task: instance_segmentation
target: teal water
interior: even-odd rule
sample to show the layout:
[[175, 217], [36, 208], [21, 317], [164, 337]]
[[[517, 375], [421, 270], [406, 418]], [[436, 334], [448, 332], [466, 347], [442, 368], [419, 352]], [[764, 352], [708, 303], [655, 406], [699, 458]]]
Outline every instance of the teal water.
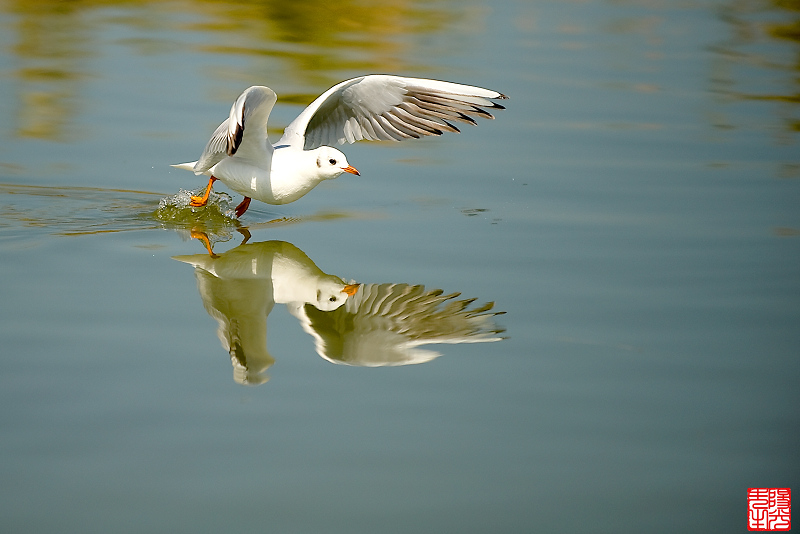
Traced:
[[[798, 487], [800, 361], [800, 159], [798, 155], [798, 12], [793, 2], [591, 2], [304, 2], [0, 2], [0, 380], [0, 524], [3, 532], [746, 532], [748, 487]], [[212, 209], [192, 211], [179, 193], [203, 187], [206, 180], [168, 165], [195, 159], [237, 95], [250, 84], [268, 85], [280, 95], [270, 123], [273, 137], [313, 98], [338, 81], [371, 71], [428, 77], [489, 87], [509, 95], [506, 110], [458, 135], [394, 144], [355, 144], [343, 149], [362, 177], [344, 175], [285, 207], [254, 203], [239, 222], [225, 215], [241, 198], [220, 185]], [[328, 311], [300, 289], [361, 283], [356, 295]]]

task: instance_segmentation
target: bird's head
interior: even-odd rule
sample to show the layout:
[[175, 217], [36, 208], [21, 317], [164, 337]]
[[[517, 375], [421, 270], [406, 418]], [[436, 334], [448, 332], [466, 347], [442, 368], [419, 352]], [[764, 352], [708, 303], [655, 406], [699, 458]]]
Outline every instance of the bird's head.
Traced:
[[341, 280], [331, 277], [331, 278], [320, 282], [317, 288], [316, 298], [316, 302], [310, 303], [321, 311], [332, 311], [338, 308], [344, 304], [348, 297], [355, 295], [361, 284], [344, 284]]
[[334, 148], [325, 146], [316, 149], [316, 164], [323, 179], [333, 179], [345, 172], [356, 175], [360, 175], [359, 171], [349, 165], [345, 156], [342, 152]]

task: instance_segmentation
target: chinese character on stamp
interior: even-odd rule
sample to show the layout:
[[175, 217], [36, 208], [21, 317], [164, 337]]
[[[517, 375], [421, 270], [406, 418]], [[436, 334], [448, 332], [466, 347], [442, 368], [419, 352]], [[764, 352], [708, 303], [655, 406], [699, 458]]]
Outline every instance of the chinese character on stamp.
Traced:
[[748, 531], [789, 531], [791, 527], [791, 488], [748, 488]]

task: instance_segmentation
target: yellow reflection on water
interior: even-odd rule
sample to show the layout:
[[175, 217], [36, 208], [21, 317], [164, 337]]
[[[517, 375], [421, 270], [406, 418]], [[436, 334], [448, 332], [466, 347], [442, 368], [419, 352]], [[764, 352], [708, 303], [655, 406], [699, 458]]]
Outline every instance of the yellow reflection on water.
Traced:
[[2, 7], [18, 16], [13, 19], [16, 42], [12, 48], [18, 67], [15, 74], [20, 83], [19, 104], [14, 107], [18, 110], [16, 134], [22, 137], [49, 139], [59, 139], [64, 135], [67, 124], [73, 114], [73, 102], [79, 90], [85, 59], [91, 56], [91, 48], [88, 44], [86, 33], [88, 28], [78, 13], [74, 5], [54, 2], [10, 2]]
[[[730, 26], [730, 39], [714, 48], [715, 55], [711, 68], [712, 87], [716, 93], [734, 99], [774, 101], [780, 104], [778, 111], [783, 130], [788, 133], [800, 131], [800, 116], [797, 105], [800, 101], [800, 21], [800, 0], [762, 0], [752, 1], [732, 0], [722, 5], [719, 10], [722, 20]], [[715, 125], [721, 128], [733, 127], [725, 119], [717, 118]], [[763, 47], [764, 43], [782, 45], [779, 47]], [[782, 70], [786, 75], [777, 75]], [[787, 56], [794, 59], [786, 61]]]
[[[69, 129], [79, 110], [82, 90], [90, 77], [105, 75], [93, 71], [92, 59], [104, 54], [108, 43], [129, 45], [135, 55], [183, 53], [245, 57], [258, 63], [245, 70], [261, 72], [265, 78], [276, 70], [289, 68], [317, 90], [320, 86], [337, 82], [335, 70], [354, 69], [365, 73], [402, 71], [408, 66], [404, 59], [412, 42], [409, 36], [436, 32], [460, 16], [435, 1], [401, 0], [384, 0], [380, 2], [307, 0], [295, 2], [273, 0], [228, 2], [207, 0], [166, 2], [148, 0], [112, 1], [95, 0], [61, 1], [0, 0], [0, 14], [4, 19], [6, 31], [14, 32], [12, 46], [16, 99], [15, 137], [68, 141], [75, 134]], [[146, 32], [144, 37], [127, 37], [103, 42], [103, 33], [113, 24]], [[307, 103], [308, 95], [290, 95], [285, 102]], [[221, 73], [234, 79], [242, 77], [242, 73]]]

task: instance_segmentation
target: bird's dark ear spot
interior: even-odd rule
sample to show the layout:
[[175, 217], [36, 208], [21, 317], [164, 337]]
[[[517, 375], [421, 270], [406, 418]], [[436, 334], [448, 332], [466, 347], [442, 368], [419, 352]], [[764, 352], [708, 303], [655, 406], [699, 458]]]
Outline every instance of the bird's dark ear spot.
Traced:
[[318, 158], [316, 161], [317, 166], [321, 168], [322, 164], [321, 166], [321, 158]]

